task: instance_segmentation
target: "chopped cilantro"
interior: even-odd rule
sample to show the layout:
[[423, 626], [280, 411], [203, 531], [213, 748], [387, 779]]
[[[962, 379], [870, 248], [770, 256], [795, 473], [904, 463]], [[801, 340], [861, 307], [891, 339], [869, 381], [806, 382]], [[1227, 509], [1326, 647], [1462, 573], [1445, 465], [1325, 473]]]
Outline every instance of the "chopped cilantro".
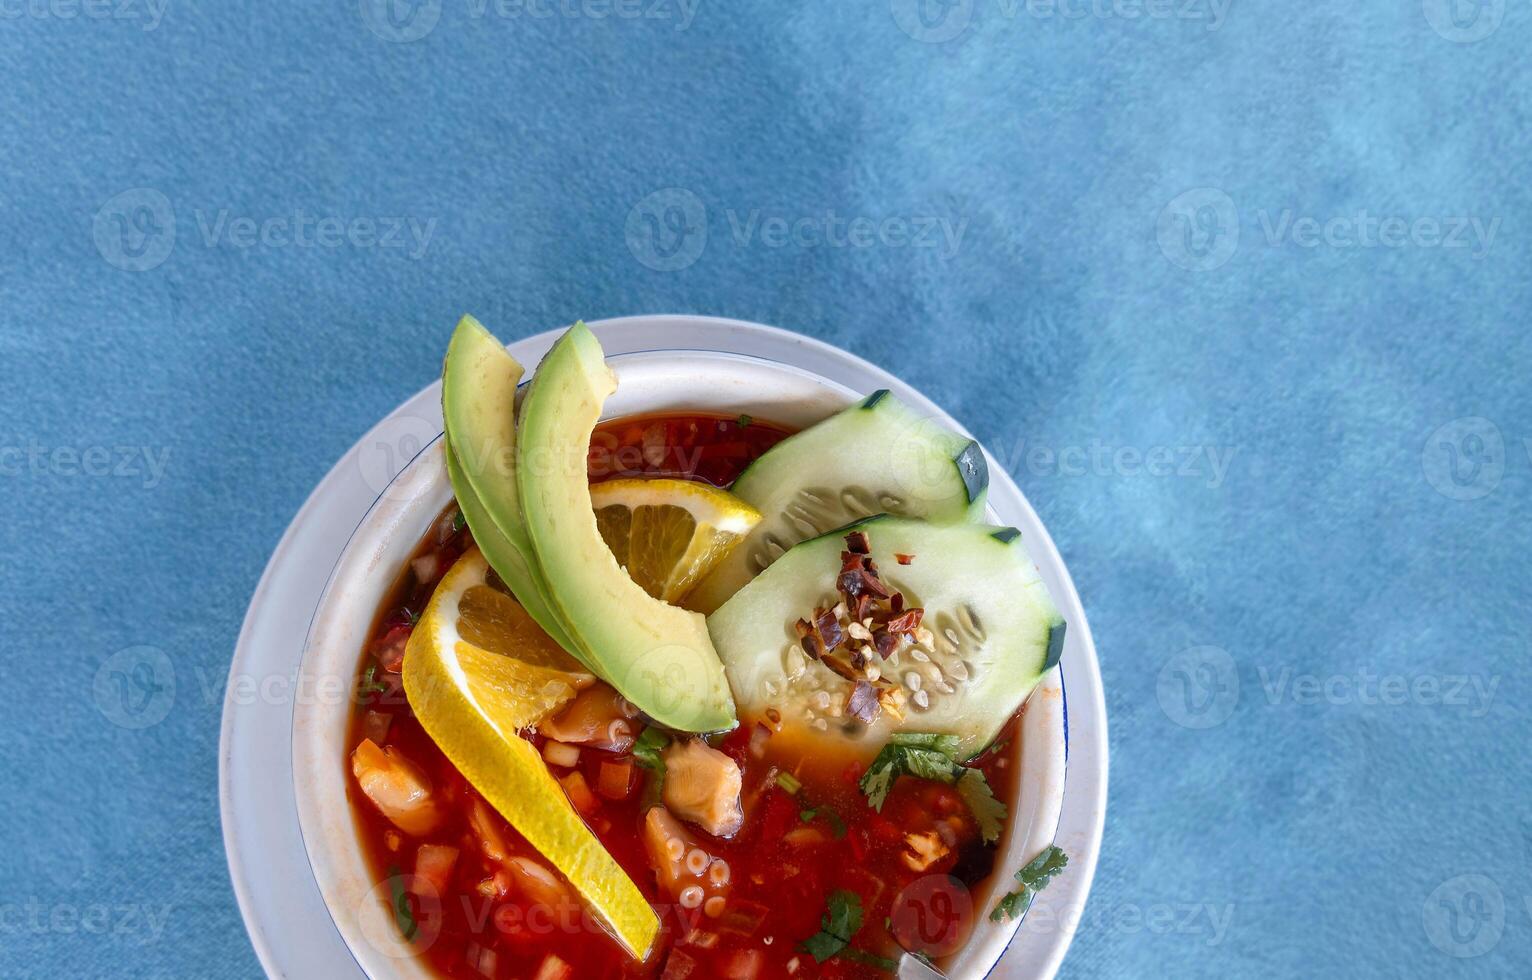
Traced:
[[1008, 813], [1007, 807], [996, 798], [982, 770], [969, 768], [963, 770], [955, 785], [958, 792], [962, 797], [978, 823], [983, 840], [989, 844], [997, 841]]
[[790, 795], [795, 795], [802, 789], [802, 782], [788, 772], [779, 772], [775, 781], [777, 786]]
[[466, 517], [462, 511], [458, 510], [454, 516], [451, 529], [455, 532], [461, 532], [467, 525]]
[[897, 733], [890, 738], [890, 744], [909, 747], [935, 750], [951, 758], [955, 757], [962, 741], [956, 736], [925, 733]]
[[645, 792], [645, 809], [652, 805], [658, 805], [661, 801], [666, 770], [662, 752], [670, 744], [671, 738], [658, 728], [649, 725], [635, 741], [632, 750], [634, 761], [641, 767], [652, 772], [652, 778], [648, 780]]
[[954, 760], [961, 744], [957, 736], [902, 732], [891, 737], [862, 777], [860, 785], [871, 806], [880, 811], [894, 782], [902, 775], [954, 785], [974, 815], [986, 843], [998, 840], [1002, 824], [1007, 814], [1006, 807], [995, 798], [982, 771], [961, 766]]
[[753, 417], [747, 414], [740, 414], [736, 420], [737, 424], [740, 428], [747, 428], [754, 422]]
[[806, 808], [800, 811], [800, 820], [805, 823], [809, 823], [821, 816], [829, 823], [834, 837], [838, 840], [844, 838], [847, 832], [847, 828], [844, 821], [836, 811], [827, 806]]
[[880, 957], [849, 945], [841, 951], [841, 955], [848, 959], [871, 966], [889, 973], [895, 973], [898, 969], [899, 964], [895, 961]]
[[388, 690], [388, 685], [376, 679], [377, 664], [369, 664], [363, 675], [361, 684], [359, 688], [359, 694], [364, 697], [372, 694], [383, 693]]
[[921, 778], [951, 784], [957, 777], [957, 765], [950, 756], [934, 746], [942, 736], [926, 735], [895, 735], [882, 749], [862, 777], [860, 785], [871, 806], [880, 811], [890, 789], [899, 776], [907, 774]]
[[391, 896], [391, 906], [400, 932], [407, 941], [413, 942], [418, 932], [418, 924], [409, 903], [408, 895], [404, 887], [402, 874], [397, 866], [391, 866], [388, 871]]
[[820, 931], [800, 944], [800, 949], [813, 956], [820, 964], [848, 948], [851, 939], [862, 926], [863, 912], [860, 898], [856, 893], [845, 890], [838, 890], [829, 895], [826, 912], [822, 918]]
[[663, 774], [666, 767], [661, 753], [670, 743], [670, 737], [659, 729], [649, 725], [635, 741], [631, 751], [635, 760], [640, 766]]
[[1014, 875], [1022, 887], [1006, 895], [998, 903], [990, 917], [992, 921], [1000, 922], [1006, 919], [1016, 920], [1027, 910], [1036, 893], [1046, 887], [1053, 878], [1065, 869], [1068, 863], [1068, 856], [1056, 846], [1051, 845]]
[[904, 748], [902, 755], [904, 772], [921, 779], [951, 783], [956, 779], [958, 766], [952, 758], [936, 750], [913, 748]]

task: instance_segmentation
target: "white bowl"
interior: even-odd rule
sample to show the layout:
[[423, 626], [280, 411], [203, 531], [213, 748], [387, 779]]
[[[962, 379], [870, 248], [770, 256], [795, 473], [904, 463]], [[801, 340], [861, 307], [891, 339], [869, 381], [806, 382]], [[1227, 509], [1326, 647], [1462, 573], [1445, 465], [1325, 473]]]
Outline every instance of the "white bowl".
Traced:
[[[313, 871], [336, 925], [360, 964], [374, 978], [427, 976], [410, 954], [419, 946], [399, 941], [385, 895], [370, 877], [347, 800], [347, 734], [352, 710], [348, 694], [378, 608], [405, 562], [452, 497], [445, 470], [442, 442], [438, 437], [386, 489], [351, 539], [321, 600], [304, 655], [301, 690], [331, 692], [295, 706], [293, 774], [301, 824]], [[611, 358], [620, 386], [607, 405], [607, 418], [673, 409], [747, 414], [800, 429], [852, 403], [858, 394], [799, 370], [762, 360], [718, 353], [657, 351]], [[1016, 867], [1052, 841], [1061, 806], [1065, 764], [1063, 706], [1056, 670], [1039, 687], [1025, 713], [1022, 743], [1013, 749], [1021, 772], [1016, 799], [1006, 801], [1014, 814], [998, 868]], [[998, 961], [1012, 930], [981, 917], [973, 936], [949, 969], [954, 980], [978, 980]]]
[[[424, 976], [398, 943], [382, 897], [372, 891], [346, 797], [345, 736], [356, 669], [375, 611], [405, 559], [450, 497], [441, 458], [438, 386], [433, 385], [391, 414], [350, 451], [313, 493], [279, 545], [251, 604], [231, 671], [230, 692], [239, 681], [297, 672], [281, 665], [309, 624], [303, 610], [339, 553], [313, 618], [292, 699], [226, 699], [220, 764], [222, 808], [231, 875], [255, 948], [269, 974], [345, 976], [359, 967], [374, 978]], [[1089, 630], [1071, 581], [1046, 531], [1006, 473], [991, 460], [991, 519], [1018, 527], [1070, 626], [1062, 667], [1072, 679], [1067, 709], [1059, 671], [1049, 675], [1029, 704], [1019, 760], [1022, 777], [998, 868], [1012, 870], [1054, 839], [1070, 853], [1071, 865], [1047, 893], [1046, 917], [1035, 908], [1018, 935], [1014, 924], [991, 925], [981, 909], [974, 937], [949, 965], [954, 978], [976, 980], [999, 965], [997, 977], [1052, 977], [1077, 926], [1095, 866], [1104, 815], [1106, 765], [1104, 705]], [[623, 383], [607, 406], [609, 416], [671, 408], [744, 412], [798, 426], [810, 424], [873, 388], [889, 387], [919, 411], [961, 429], [920, 394], [869, 364], [817, 341], [760, 325], [698, 317], [639, 317], [593, 324]], [[529, 367], [547, 350], [555, 331], [511, 345]], [[646, 350], [658, 344], [715, 347], [766, 355], [760, 358], [700, 349]], [[289, 821], [295, 804], [308, 862]], [[344, 548], [345, 530], [376, 496]], [[311, 868], [317, 889], [302, 874]]]

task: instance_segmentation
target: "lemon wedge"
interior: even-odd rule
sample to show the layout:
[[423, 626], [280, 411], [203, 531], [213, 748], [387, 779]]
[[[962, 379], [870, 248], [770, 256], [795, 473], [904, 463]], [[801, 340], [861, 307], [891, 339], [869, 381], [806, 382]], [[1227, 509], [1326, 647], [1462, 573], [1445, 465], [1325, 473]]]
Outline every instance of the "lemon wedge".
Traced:
[[635, 885], [579, 817], [532, 744], [517, 734], [555, 713], [596, 678], [552, 641], [494, 576], [482, 554], [474, 548], [457, 561], [437, 587], [408, 644], [403, 670], [404, 689], [410, 705], [428, 735], [483, 797], [562, 874], [634, 957], [645, 959], [658, 933], [659, 920]]
[[652, 597], [673, 603], [680, 601], [701, 578], [731, 552], [762, 519], [759, 511], [726, 491], [697, 481], [658, 479], [618, 479], [591, 486], [590, 491], [600, 533], [630, 577]]

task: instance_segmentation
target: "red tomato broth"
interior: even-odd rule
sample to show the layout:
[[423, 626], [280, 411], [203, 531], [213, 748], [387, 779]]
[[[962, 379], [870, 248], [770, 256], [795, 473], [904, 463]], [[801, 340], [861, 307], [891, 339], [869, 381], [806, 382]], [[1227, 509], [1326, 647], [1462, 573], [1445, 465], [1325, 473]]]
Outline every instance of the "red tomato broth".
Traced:
[[[829, 740], [811, 752], [767, 738], [758, 757], [749, 747], [758, 723], [743, 719], [737, 730], [709, 740], [741, 765], [745, 824], [733, 839], [721, 840], [685, 823], [707, 852], [729, 862], [733, 886], [724, 915], [716, 919], [682, 908], [661, 892], [644, 847], [643, 818], [654, 801], [649, 772], [636, 766], [626, 799], [612, 799], [600, 792], [602, 764], [632, 759], [583, 746], [575, 769], [549, 767], [556, 777], [580, 771], [599, 804], [585, 822], [660, 915], [662, 931], [648, 960], [639, 963], [575, 904], [551, 909], [528, 901], [515, 889], [488, 897], [480, 891], [502, 866], [484, 857], [468, 817], [476, 801], [487, 810], [512, 854], [552, 867], [486, 803], [425, 733], [402, 695], [396, 650], [451, 563], [473, 544], [470, 532], [453, 524], [455, 505], [447, 509], [413, 557], [438, 556], [434, 577], [421, 582], [407, 565], [380, 611], [358, 673], [382, 688], [360, 694], [346, 753], [388, 721], [380, 743], [403, 755], [426, 773], [449, 815], [440, 827], [418, 839], [396, 829], [347, 778], [347, 789], [359, 835], [377, 882], [394, 877], [412, 892], [416, 849], [427, 844], [458, 848], [457, 860], [437, 901], [407, 898], [419, 925], [420, 957], [444, 977], [480, 977], [489, 952], [492, 978], [535, 978], [549, 953], [570, 966], [572, 978], [658, 978], [662, 980], [734, 980], [738, 977], [880, 978], [891, 974], [843, 954], [820, 964], [797, 947], [818, 930], [830, 894], [841, 889], [859, 895], [864, 923], [851, 944], [864, 953], [896, 960], [902, 945], [940, 958], [960, 946], [977, 918], [988, 914], [995, 849], [980, 842], [974, 821], [954, 789], [905, 777], [895, 783], [880, 813], [870, 809], [858, 785], [864, 764], [835, 754]], [[602, 423], [591, 443], [591, 480], [659, 475], [698, 479], [726, 488], [752, 460], [791, 432], [768, 423], [694, 414], [641, 416]], [[957, 841], [940, 861], [917, 873], [902, 861], [904, 835], [932, 830], [940, 819], [949, 821]], [[991, 751], [978, 762], [1001, 800], [1014, 798], [1014, 753]], [[777, 785], [777, 773], [792, 773], [802, 784], [795, 796]], [[998, 743], [1016, 744], [1021, 712], [1006, 725]], [[653, 448], [657, 428], [667, 441], [663, 453]], [[757, 929], [742, 935], [752, 917], [761, 919]], [[541, 749], [543, 737], [525, 735]]]

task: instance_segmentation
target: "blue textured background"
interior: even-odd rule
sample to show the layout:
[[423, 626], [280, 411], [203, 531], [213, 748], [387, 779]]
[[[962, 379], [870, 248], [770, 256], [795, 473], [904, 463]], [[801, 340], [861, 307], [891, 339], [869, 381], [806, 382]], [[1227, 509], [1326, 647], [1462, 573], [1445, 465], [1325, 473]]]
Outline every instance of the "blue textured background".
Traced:
[[[221, 685], [243, 610], [268, 554], [311, 486], [371, 423], [432, 378], [457, 314], [472, 310], [508, 340], [572, 320], [639, 312], [709, 312], [778, 324], [839, 344], [903, 375], [954, 412], [1009, 464], [1068, 559], [1097, 633], [1112, 725], [1112, 809], [1087, 923], [1063, 968], [1067, 977], [1526, 975], [1532, 971], [1527, 659], [1532, 411], [1528, 390], [1530, 5], [1522, 0], [1316, 4], [1204, 0], [1088, 5], [969, 0], [919, 11], [914, 2], [640, 5], [666, 17], [599, 16], [599, 2], [510, 17], [457, 0], [388, 21], [346, 2], [111, 4], [9, 0], [0, 7], [0, 361], [0, 521], [9, 558], [0, 574], [7, 686], [0, 736], [0, 975], [246, 977], [259, 973], [230, 893], [218, 829], [215, 768]], [[96, 672], [119, 649], [159, 648], [180, 682], [173, 710], [149, 729], [125, 729]], [[379, 245], [361, 228], [276, 234], [299, 211], [313, 219], [408, 219], [403, 248]], [[74, 918], [100, 904], [138, 909], [133, 921]], [[133, 447], [140, 476], [114, 475], [119, 447]]]

